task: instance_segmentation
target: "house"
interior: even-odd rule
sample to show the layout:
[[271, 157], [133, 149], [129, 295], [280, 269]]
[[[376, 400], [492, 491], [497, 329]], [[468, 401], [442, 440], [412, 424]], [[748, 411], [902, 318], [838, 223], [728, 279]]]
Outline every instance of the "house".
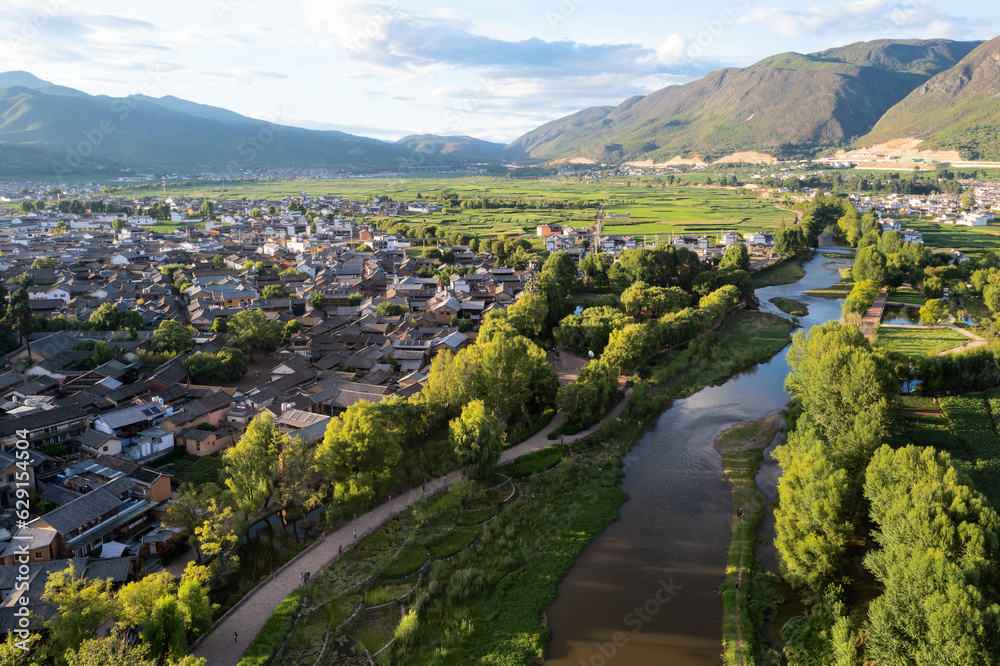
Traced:
[[912, 243], [923, 244], [923, 237], [921, 232], [911, 229], [907, 229], [902, 232], [902, 238], [903, 242], [908, 243]]
[[89, 411], [79, 407], [71, 407], [62, 409], [51, 409], [17, 416], [16, 418], [0, 422], [0, 439], [5, 449], [12, 448], [18, 438], [25, 440], [33, 447], [45, 442], [63, 442], [82, 434], [87, 428]]
[[742, 242], [742, 235], [737, 232], [733, 231], [728, 231], [723, 234], [722, 240], [723, 244], [727, 247], [732, 245], [738, 242]]
[[128, 476], [121, 476], [20, 527], [12, 540], [1, 556], [5, 565], [19, 563], [22, 557], [27, 556], [31, 562], [42, 562], [60, 558], [81, 557], [99, 553], [104, 543], [127, 537], [146, 528], [156, 520], [154, 510], [158, 503], [135, 491], [136, 483]]
[[218, 452], [234, 444], [237, 438], [237, 433], [242, 430], [242, 425], [240, 428], [226, 427], [212, 429], [206, 428], [182, 428], [174, 434], [177, 446], [183, 447], [188, 454], [196, 456], [207, 456]]
[[15, 505], [19, 488], [29, 492], [35, 492], [37, 488], [33, 466], [20, 464], [15, 454], [7, 451], [0, 451], [0, 506], [5, 508]]

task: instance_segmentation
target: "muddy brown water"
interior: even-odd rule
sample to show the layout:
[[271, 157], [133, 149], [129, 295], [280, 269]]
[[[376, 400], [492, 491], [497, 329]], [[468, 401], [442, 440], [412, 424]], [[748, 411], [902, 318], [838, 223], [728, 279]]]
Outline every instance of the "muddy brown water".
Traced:
[[[725, 563], [735, 510], [719, 456], [712, 446], [717, 435], [732, 425], [779, 412], [789, 401], [783, 387], [788, 367], [783, 351], [770, 361], [738, 375], [721, 386], [707, 388], [686, 399], [675, 401], [626, 458], [624, 489], [630, 497], [620, 510], [620, 518], [586, 548], [558, 588], [558, 597], [546, 612], [551, 635], [546, 663], [552, 666], [666, 665], [679, 666], [720, 663], [722, 605], [718, 590], [724, 579]], [[826, 287], [839, 281], [837, 269], [849, 265], [849, 253], [843, 261], [817, 255], [805, 262], [806, 276], [795, 284], [757, 290], [764, 311], [782, 314], [768, 301], [775, 297], [795, 298], [807, 303], [810, 314], [800, 320], [805, 328], [840, 318], [840, 302], [802, 296], [807, 290]], [[757, 483], [773, 501], [779, 468], [773, 463], [764, 465]], [[770, 513], [762, 537], [773, 539], [773, 517]], [[773, 553], [761, 552], [765, 565], [775, 566]]]

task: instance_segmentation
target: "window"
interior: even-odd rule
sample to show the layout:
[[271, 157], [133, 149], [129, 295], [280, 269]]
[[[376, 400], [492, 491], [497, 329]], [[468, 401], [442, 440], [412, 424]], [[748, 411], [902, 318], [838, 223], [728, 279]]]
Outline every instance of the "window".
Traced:
[[36, 551], [34, 554], [35, 559], [42, 559], [42, 552], [40, 551]]
[[199, 441], [200, 442], [196, 442], [196, 450], [199, 451], [201, 450], [201, 442]]
[[105, 452], [105, 453], [109, 451], [109, 448], [106, 444], [103, 448], [103, 452]]
[[8, 484], [12, 484], [14, 481], [14, 474], [8, 474], [6, 478], [7, 485]]

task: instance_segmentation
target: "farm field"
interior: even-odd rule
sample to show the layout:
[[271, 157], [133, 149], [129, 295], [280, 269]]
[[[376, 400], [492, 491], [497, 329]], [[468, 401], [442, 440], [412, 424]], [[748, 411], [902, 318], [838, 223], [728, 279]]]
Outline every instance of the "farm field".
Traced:
[[[991, 410], [995, 407], [1000, 407], [1000, 390], [995, 389], [984, 394], [974, 394], [942, 397], [937, 400], [946, 416], [951, 432], [962, 444], [973, 462], [964, 466], [969, 473], [976, 487], [988, 497], [994, 507], [1000, 506], [1000, 436], [997, 432], [995, 422], [996, 413]], [[953, 453], [953, 457], [960, 460], [960, 456]]]
[[[707, 235], [715, 241], [720, 232], [731, 229], [746, 232], [777, 229], [783, 224], [795, 224], [796, 212], [776, 209], [771, 201], [738, 194], [732, 189], [695, 186], [650, 186], [628, 181], [580, 182], [561, 179], [518, 180], [495, 177], [384, 178], [282, 181], [271, 183], [200, 184], [167, 186], [167, 194], [173, 196], [252, 201], [271, 200], [304, 194], [339, 196], [363, 200], [376, 195], [387, 196], [396, 201], [434, 201], [443, 190], [452, 190], [464, 200], [485, 197], [519, 202], [519, 206], [486, 210], [466, 209], [457, 214], [432, 213], [401, 216], [392, 220], [411, 224], [443, 226], [450, 231], [465, 231], [481, 235], [510, 234], [534, 234], [536, 226], [542, 224], [570, 225], [579, 228], [593, 226], [600, 206], [607, 200], [607, 213], [630, 214], [630, 219], [606, 220], [603, 233], [618, 235], [664, 235], [675, 233]], [[154, 185], [116, 190], [121, 195], [156, 195], [163, 191]]]

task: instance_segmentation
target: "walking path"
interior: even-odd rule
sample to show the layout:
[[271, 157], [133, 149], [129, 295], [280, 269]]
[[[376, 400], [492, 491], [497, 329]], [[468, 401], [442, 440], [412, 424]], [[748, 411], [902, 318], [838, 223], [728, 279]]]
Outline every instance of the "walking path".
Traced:
[[[272, 579], [264, 581], [250, 592], [235, 606], [217, 621], [212, 632], [201, 639], [192, 646], [194, 656], [205, 658], [210, 666], [235, 666], [240, 660], [246, 648], [279, 604], [296, 588], [300, 586], [302, 573], [309, 572], [314, 575], [338, 557], [338, 547], [350, 548], [355, 542], [355, 532], [359, 540], [406, 509], [426, 494], [420, 488], [416, 488], [358, 517], [315, 543], [277, 571]], [[502, 453], [500, 465], [556, 443], [547, 436], [564, 423], [566, 418], [559, 414], [548, 426], [534, 436]], [[606, 422], [619, 416], [627, 405], [631, 392], [628, 388], [619, 404], [592, 428], [572, 436], [561, 438], [562, 443], [571, 444], [589, 435]], [[428, 496], [440, 491], [462, 478], [460, 472], [453, 472], [443, 477], [431, 480], [426, 485]], [[234, 642], [234, 631], [239, 638]]]
[[870, 337], [878, 325], [881, 321], [886, 303], [887, 291], [883, 286], [877, 297], [862, 319], [859, 328], [865, 337]]

